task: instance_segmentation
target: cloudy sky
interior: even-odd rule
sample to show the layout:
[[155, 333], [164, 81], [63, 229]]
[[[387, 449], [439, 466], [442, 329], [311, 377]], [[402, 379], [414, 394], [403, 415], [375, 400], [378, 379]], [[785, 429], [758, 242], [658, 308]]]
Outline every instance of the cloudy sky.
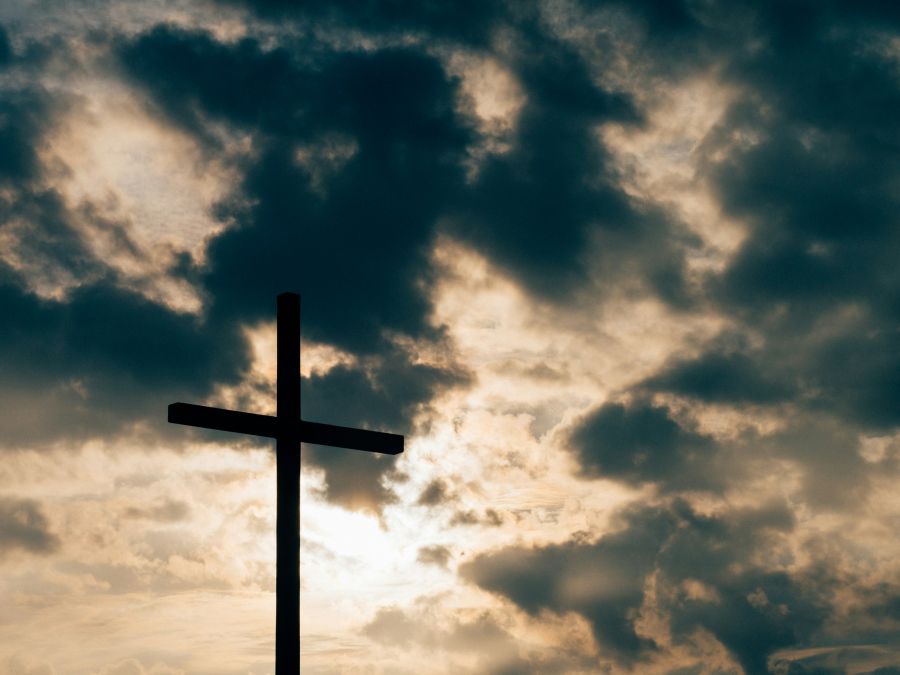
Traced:
[[3, 675], [263, 675], [274, 672], [274, 457], [269, 442], [166, 425], [166, 404], [178, 400], [273, 413], [275, 295], [287, 290], [303, 294], [303, 413], [308, 419], [405, 433], [407, 450], [396, 459], [312, 446], [302, 448], [302, 661], [306, 673], [877, 674], [900, 674], [900, 53], [900, 6], [893, 2], [472, 0], [455, 2], [228, 0], [125, 2], [32, 0], [0, 3], [0, 666]]

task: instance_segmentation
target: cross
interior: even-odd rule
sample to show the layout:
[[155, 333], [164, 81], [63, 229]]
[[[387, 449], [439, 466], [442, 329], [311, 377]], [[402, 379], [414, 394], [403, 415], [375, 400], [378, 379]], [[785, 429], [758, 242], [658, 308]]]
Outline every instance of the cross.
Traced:
[[300, 498], [299, 483], [301, 442], [394, 455], [404, 452], [404, 437], [400, 435], [305, 421], [301, 419], [300, 390], [300, 295], [293, 293], [282, 293], [277, 298], [277, 342], [276, 417], [178, 402], [168, 405], [168, 422], [224, 431], [274, 438], [276, 444], [276, 675], [298, 675], [300, 668], [299, 599], [300, 588], [299, 567], [300, 534], [299, 511]]

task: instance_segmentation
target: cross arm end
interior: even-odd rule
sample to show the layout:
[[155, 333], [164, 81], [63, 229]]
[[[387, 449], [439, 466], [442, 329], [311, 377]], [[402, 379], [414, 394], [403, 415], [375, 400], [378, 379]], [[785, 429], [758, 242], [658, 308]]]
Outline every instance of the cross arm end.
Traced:
[[168, 405], [168, 422], [172, 423], [230, 432], [261, 436], [273, 438], [277, 437], [277, 426], [275, 417], [263, 415], [216, 408], [180, 402], [176, 402]]

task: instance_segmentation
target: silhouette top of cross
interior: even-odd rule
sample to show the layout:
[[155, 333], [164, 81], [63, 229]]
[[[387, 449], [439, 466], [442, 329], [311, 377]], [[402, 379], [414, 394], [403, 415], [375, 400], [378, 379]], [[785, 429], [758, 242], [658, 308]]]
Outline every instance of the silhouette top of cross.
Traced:
[[299, 576], [299, 502], [300, 442], [311, 443], [393, 455], [404, 452], [404, 436], [306, 421], [301, 419], [300, 392], [300, 295], [293, 293], [281, 293], [277, 299], [277, 367], [276, 390], [277, 414], [272, 416], [229, 410], [179, 402], [168, 405], [168, 422], [210, 429], [267, 437], [276, 439], [276, 503], [276, 675], [298, 675], [300, 667], [299, 606], [300, 581]]

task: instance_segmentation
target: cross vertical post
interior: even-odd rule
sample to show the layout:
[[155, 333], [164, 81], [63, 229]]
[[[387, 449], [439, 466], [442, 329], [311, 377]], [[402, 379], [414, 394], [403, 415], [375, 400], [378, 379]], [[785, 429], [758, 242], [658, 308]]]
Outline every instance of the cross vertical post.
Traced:
[[276, 675], [297, 675], [300, 671], [300, 646], [299, 597], [300, 593], [299, 560], [300, 543], [299, 526], [300, 425], [301, 413], [300, 388], [300, 296], [293, 293], [281, 293], [277, 299], [277, 373], [276, 388], [277, 410], [276, 467], [277, 479], [276, 552]]

